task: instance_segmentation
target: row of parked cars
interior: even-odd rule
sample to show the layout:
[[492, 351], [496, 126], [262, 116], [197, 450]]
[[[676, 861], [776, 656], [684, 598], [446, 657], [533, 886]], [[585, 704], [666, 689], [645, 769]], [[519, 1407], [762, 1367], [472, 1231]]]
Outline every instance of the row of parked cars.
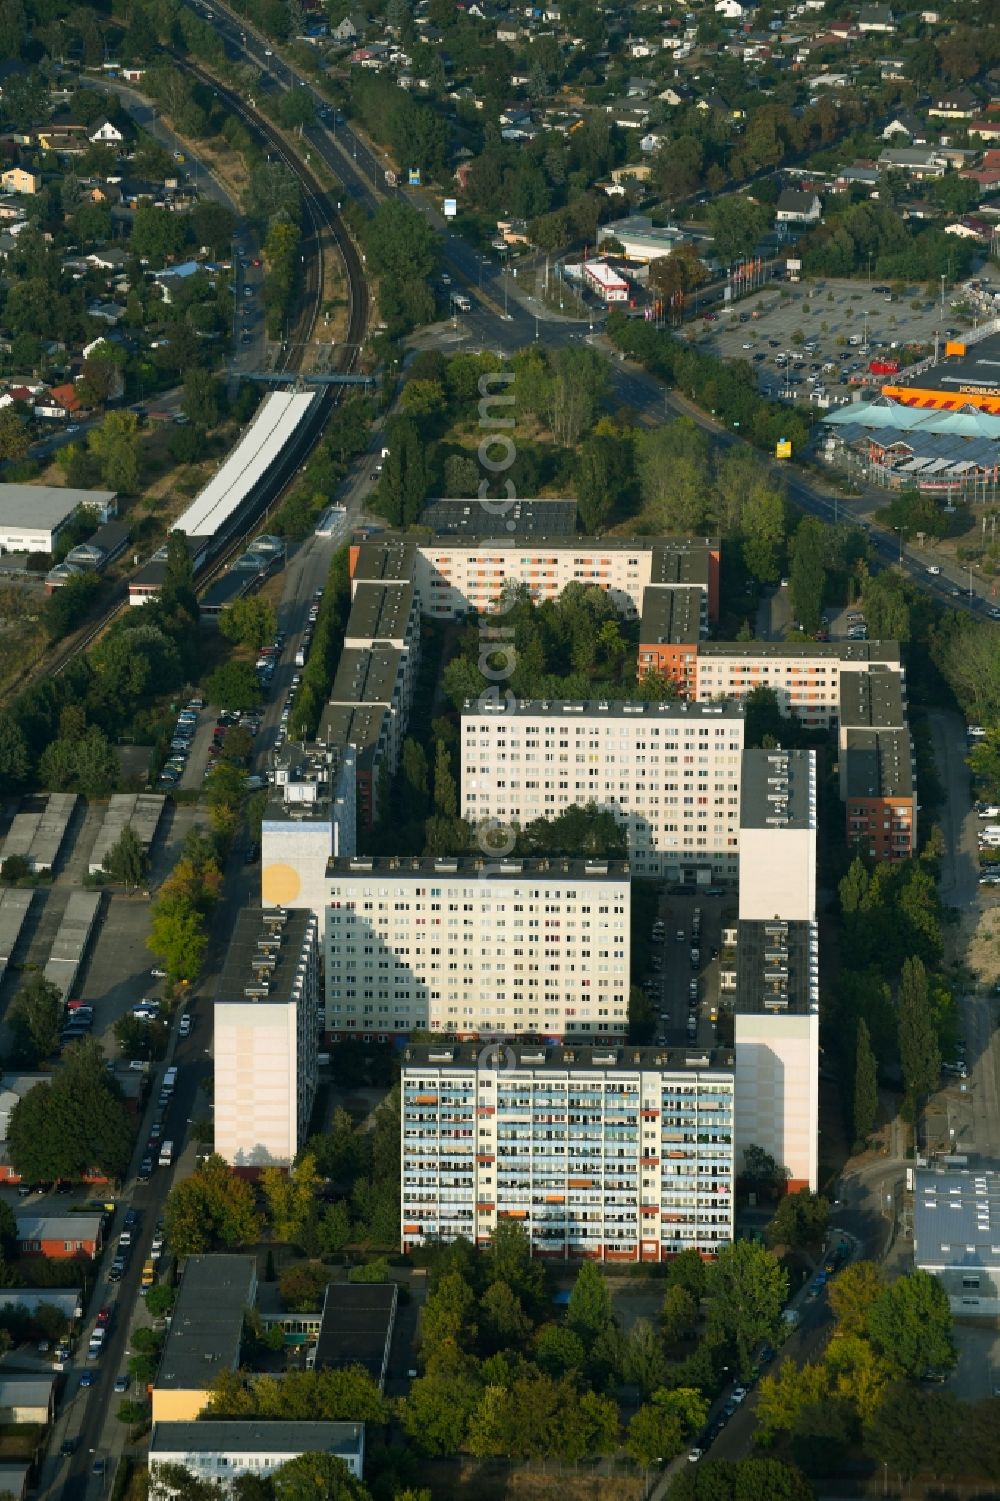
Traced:
[[159, 782], [166, 786], [176, 786], [182, 778], [197, 728], [199, 713], [205, 707], [204, 700], [199, 697], [191, 700], [180, 714], [171, 736], [168, 757], [160, 773]]

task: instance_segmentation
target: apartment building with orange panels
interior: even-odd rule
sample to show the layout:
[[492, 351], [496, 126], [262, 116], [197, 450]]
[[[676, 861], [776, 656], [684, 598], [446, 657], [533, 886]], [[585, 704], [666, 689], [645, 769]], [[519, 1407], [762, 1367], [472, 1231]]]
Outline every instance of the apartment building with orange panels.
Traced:
[[424, 615], [436, 619], [457, 619], [469, 613], [493, 612], [506, 586], [525, 585], [534, 601], [556, 600], [570, 582], [606, 589], [624, 618], [636, 619], [644, 608], [646, 590], [697, 590], [704, 596], [704, 616], [708, 621], [718, 618], [720, 545], [717, 539], [604, 537], [515, 535], [501, 533], [492, 537], [439, 536], [403, 538], [401, 534], [387, 533], [350, 548], [352, 590], [364, 583], [387, 583], [413, 579]]
[[536, 1255], [551, 1259], [657, 1263], [691, 1248], [710, 1258], [733, 1239], [734, 1084], [732, 1052], [634, 1047], [602, 1048], [513, 1044], [489, 1052], [465, 1045], [408, 1047], [403, 1051], [401, 1119], [401, 1243], [404, 1250], [461, 1236], [485, 1246], [501, 1220], [514, 1219], [523, 1225]]
[[852, 672], [843, 675], [839, 741], [840, 794], [845, 806], [848, 846], [864, 857], [879, 861], [908, 859], [915, 852], [917, 833], [917, 793], [912, 744], [906, 718], [906, 703], [903, 680], [896, 673], [873, 670], [868, 673]]

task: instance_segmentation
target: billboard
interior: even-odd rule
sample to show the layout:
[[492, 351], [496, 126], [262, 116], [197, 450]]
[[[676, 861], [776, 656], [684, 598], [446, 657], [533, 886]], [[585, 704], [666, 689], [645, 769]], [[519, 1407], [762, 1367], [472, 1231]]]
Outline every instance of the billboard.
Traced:
[[397, 183], [397, 177], [396, 172], [390, 169], [386, 169], [384, 175], [386, 185], [390, 187], [395, 187]]
[[446, 218], [454, 218], [457, 214], [457, 200], [454, 198], [445, 198], [443, 205], [443, 213]]
[[792, 446], [791, 441], [782, 438], [777, 441], [775, 447], [775, 455], [776, 459], [790, 459], [792, 455]]
[[408, 173], [408, 184], [411, 186], [421, 186], [421, 170], [418, 166], [417, 168], [411, 167]]

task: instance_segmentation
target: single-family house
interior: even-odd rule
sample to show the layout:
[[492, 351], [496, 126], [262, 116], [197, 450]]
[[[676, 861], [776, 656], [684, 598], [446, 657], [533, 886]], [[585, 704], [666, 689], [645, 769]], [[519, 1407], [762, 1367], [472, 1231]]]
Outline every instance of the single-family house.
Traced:
[[878, 165], [882, 171], [897, 170], [902, 171], [917, 180], [942, 177], [947, 169], [947, 162], [940, 154], [928, 149], [904, 148], [890, 148], [883, 151], [878, 158]]
[[46, 1427], [53, 1417], [56, 1379], [55, 1375], [18, 1373], [0, 1368], [0, 1423], [11, 1425], [33, 1424]]
[[65, 421], [82, 410], [82, 403], [75, 387], [70, 381], [50, 388], [39, 393], [33, 404], [33, 416]]
[[980, 106], [977, 98], [967, 86], [963, 85], [948, 91], [939, 91], [933, 96], [927, 111], [928, 117], [941, 118], [950, 120], [971, 119], [977, 114]]
[[814, 192], [786, 188], [782, 190], [777, 200], [775, 217], [777, 223], [809, 225], [817, 223], [821, 217], [822, 207], [820, 197]]
[[722, 16], [726, 19], [742, 21], [749, 12], [750, 7], [746, 6], [739, 0], [716, 0], [714, 7], [715, 13]]
[[40, 149], [58, 156], [81, 155], [87, 150], [88, 143], [85, 131], [82, 127], [79, 132], [73, 129], [49, 127], [38, 131], [37, 140]]
[[0, 172], [0, 186], [4, 191], [28, 195], [34, 195], [41, 191], [42, 183], [41, 174], [22, 167], [16, 166]]
[[124, 131], [112, 121], [105, 119], [89, 132], [89, 141], [94, 144], [105, 144], [116, 146], [123, 144], [125, 139]]
[[984, 220], [968, 216], [963, 217], [944, 226], [944, 232], [959, 238], [969, 240], [980, 244], [988, 242], [991, 237], [991, 227]]
[[143, 66], [135, 65], [129, 65], [122, 68], [122, 76], [125, 81], [129, 83], [135, 84], [140, 83], [145, 74], [146, 70]]
[[101, 1215], [80, 1213], [66, 1215], [16, 1214], [18, 1251], [21, 1256], [42, 1255], [52, 1259], [96, 1259], [103, 1245], [103, 1219]]
[[861, 34], [874, 33], [889, 34], [894, 32], [896, 28], [896, 23], [891, 7], [884, 5], [868, 5], [861, 7], [858, 19], [858, 29]]
[[127, 254], [121, 249], [108, 247], [89, 252], [85, 258], [88, 264], [93, 268], [118, 272], [124, 270], [128, 260]]
[[982, 119], [971, 121], [967, 127], [968, 135], [984, 141], [993, 141], [1000, 140], [1000, 116], [990, 120]]
[[873, 165], [862, 163], [857, 163], [840, 170], [833, 184], [835, 190], [845, 191], [855, 186], [863, 187], [868, 190], [877, 190], [880, 184], [881, 175], [878, 169]]
[[357, 12], [346, 16], [335, 26], [331, 27], [329, 34], [332, 40], [342, 45], [356, 45], [365, 35], [367, 28], [367, 20]]
[[642, 105], [630, 105], [625, 102], [606, 106], [607, 111], [617, 126], [624, 129], [639, 129], [645, 131], [648, 126], [650, 118], [650, 109]]
[[683, 84], [668, 84], [656, 95], [659, 100], [674, 108], [690, 102], [692, 97], [690, 88]]
[[651, 155], [656, 153], [659, 149], [669, 138], [666, 132], [649, 131], [642, 138], [640, 142], [640, 149], [644, 154]]
[[903, 137], [912, 145], [921, 145], [926, 143], [926, 129], [912, 112], [903, 110], [892, 115], [881, 133], [881, 139], [890, 143], [894, 137]]

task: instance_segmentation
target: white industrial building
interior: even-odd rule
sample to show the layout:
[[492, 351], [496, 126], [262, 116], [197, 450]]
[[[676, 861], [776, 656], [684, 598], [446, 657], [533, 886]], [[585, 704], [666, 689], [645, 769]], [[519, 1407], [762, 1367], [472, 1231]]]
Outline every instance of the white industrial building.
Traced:
[[551, 1040], [623, 1039], [628, 1021], [630, 922], [630, 872], [624, 861], [538, 860], [408, 857], [359, 857], [331, 861], [328, 873], [328, 923], [326, 937], [326, 1028], [336, 1036], [386, 1037], [420, 1028], [467, 1036], [541, 1035]]
[[30, 484], [2, 483], [0, 487], [0, 552], [25, 553], [37, 552], [50, 554], [60, 533], [83, 507], [92, 508], [97, 522], [106, 522], [117, 513], [116, 492]]
[[571, 807], [592, 804], [611, 813], [627, 834], [629, 863], [635, 876], [690, 882], [736, 881], [739, 859], [741, 769], [744, 739], [744, 709], [736, 703], [530, 701], [466, 706], [461, 723], [461, 815], [471, 823], [523, 827], [537, 818], [553, 819]]
[[466, 1046], [406, 1048], [402, 1072], [401, 1242], [403, 1250], [462, 1236], [481, 1246], [504, 1218], [522, 1223], [537, 1254], [553, 1258], [659, 1262], [689, 1248], [711, 1256], [732, 1239], [734, 1178], [734, 1083], [732, 1054], [646, 1048], [551, 1048], [499, 1044], [495, 1050]]
[[1000, 1173], [985, 1169], [943, 1167], [915, 1170], [913, 1205], [913, 1265], [936, 1276], [947, 1294], [952, 1313], [959, 1318], [982, 1318], [994, 1321], [1000, 1314]]
[[239, 916], [216, 992], [214, 1004], [214, 1097], [215, 1151], [236, 1167], [291, 1166], [305, 1140], [318, 1079], [319, 985], [318, 922], [310, 912], [266, 908], [262, 911], [244, 910]]

